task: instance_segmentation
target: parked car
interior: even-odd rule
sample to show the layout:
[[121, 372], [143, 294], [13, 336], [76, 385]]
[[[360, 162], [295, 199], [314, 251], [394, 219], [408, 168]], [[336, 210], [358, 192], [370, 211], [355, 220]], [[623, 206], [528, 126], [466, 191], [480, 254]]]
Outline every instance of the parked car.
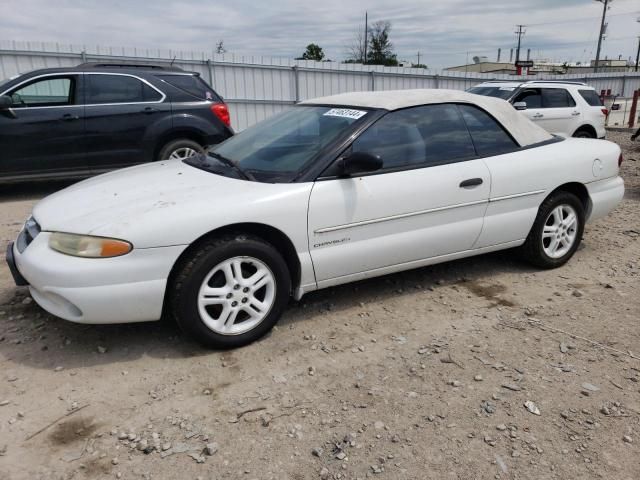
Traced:
[[624, 184], [617, 171], [622, 160], [620, 148], [611, 142], [555, 137], [538, 127], [502, 100], [448, 90], [406, 90], [400, 91], [349, 93], [307, 101], [241, 132], [201, 156], [138, 166], [89, 179], [49, 196], [36, 205], [17, 241], [9, 246], [6, 258], [18, 284], [28, 285], [34, 301], [54, 315], [79, 323], [114, 323], [159, 320], [164, 310], [173, 314], [182, 328], [200, 342], [213, 347], [235, 347], [247, 344], [268, 332], [281, 316], [291, 296], [298, 299], [312, 290], [517, 246], [528, 261], [542, 268], [560, 267], [572, 257], [580, 243], [586, 222], [605, 216], [623, 198]]
[[232, 135], [229, 112], [221, 97], [195, 73], [172, 67], [141, 65], [89, 64], [68, 68], [55, 68], [35, 70], [0, 83], [0, 182], [66, 177], [84, 177], [134, 164], [170, 158], [184, 158], [204, 150], [205, 146], [218, 143]]
[[510, 102], [516, 109], [521, 111], [531, 120], [544, 129], [553, 134], [565, 137], [594, 138], [605, 138], [605, 122], [608, 112], [594, 88], [579, 82], [538, 81], [518, 82], [494, 82], [481, 83], [469, 89], [470, 93], [501, 98]]

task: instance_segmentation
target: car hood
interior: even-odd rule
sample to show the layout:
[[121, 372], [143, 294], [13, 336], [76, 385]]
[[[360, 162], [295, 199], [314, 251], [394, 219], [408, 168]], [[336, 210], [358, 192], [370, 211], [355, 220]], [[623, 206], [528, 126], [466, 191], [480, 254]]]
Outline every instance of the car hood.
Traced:
[[34, 207], [33, 215], [43, 231], [57, 231], [119, 238], [131, 241], [136, 247], [151, 247], [191, 243], [201, 233], [205, 233], [222, 222], [254, 221], [262, 206], [271, 199], [298, 193], [311, 188], [297, 184], [267, 184], [230, 178], [199, 169], [177, 160], [142, 165], [105, 174], [75, 184], [42, 200]]

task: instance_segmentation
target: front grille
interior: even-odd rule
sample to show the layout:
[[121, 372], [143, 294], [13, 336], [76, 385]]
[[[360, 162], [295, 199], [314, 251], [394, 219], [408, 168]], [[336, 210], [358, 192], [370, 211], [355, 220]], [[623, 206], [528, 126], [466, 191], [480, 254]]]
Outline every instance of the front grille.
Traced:
[[39, 224], [31, 216], [25, 224], [24, 228], [20, 233], [16, 242], [16, 245], [19, 252], [22, 253], [41, 231]]

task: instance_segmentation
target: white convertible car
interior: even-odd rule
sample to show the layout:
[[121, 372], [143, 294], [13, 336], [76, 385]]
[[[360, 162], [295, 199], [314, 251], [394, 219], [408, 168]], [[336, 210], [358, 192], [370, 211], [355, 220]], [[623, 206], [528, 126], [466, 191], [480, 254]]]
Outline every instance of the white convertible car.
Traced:
[[279, 319], [291, 296], [299, 300], [307, 291], [497, 250], [519, 247], [525, 258], [542, 269], [563, 265], [577, 250], [586, 222], [607, 215], [623, 198], [624, 186], [618, 172], [622, 159], [619, 147], [608, 141], [554, 137], [529, 121], [504, 100], [447, 90], [407, 90], [399, 91], [349, 93], [307, 101], [246, 130], [200, 156], [133, 167], [86, 180], [54, 194], [38, 203], [15, 243], [10, 244], [6, 257], [17, 284], [27, 285], [36, 303], [56, 316], [79, 323], [115, 323], [159, 320], [164, 311], [172, 314], [183, 329], [207, 346], [226, 348], [245, 345], [268, 332]]

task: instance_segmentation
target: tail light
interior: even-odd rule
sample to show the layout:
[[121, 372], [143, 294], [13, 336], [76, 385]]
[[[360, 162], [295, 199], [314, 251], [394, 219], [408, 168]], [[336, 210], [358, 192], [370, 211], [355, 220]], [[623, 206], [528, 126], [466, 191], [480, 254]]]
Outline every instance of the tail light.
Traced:
[[213, 103], [210, 108], [213, 114], [225, 125], [229, 127], [231, 126], [230, 118], [230, 114], [227, 105], [224, 103]]
[[601, 107], [601, 112], [602, 112], [604, 116], [608, 116], [608, 109], [603, 107], [602, 109]]
[[620, 167], [623, 162], [623, 155], [624, 154], [620, 153], [618, 161], [618, 167]]

